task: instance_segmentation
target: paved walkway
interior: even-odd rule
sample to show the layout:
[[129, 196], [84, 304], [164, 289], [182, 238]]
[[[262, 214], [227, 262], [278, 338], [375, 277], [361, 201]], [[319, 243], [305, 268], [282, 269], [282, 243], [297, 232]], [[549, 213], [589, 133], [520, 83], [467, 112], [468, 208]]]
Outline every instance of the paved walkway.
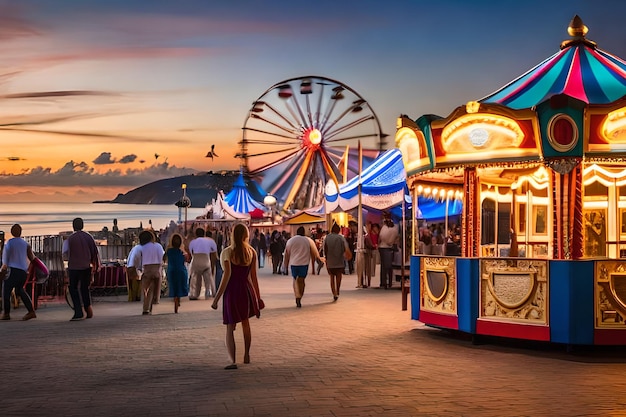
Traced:
[[[402, 416], [626, 416], [626, 355], [623, 349], [605, 349], [567, 354], [560, 348], [492, 344], [474, 345], [468, 340], [412, 322], [408, 311], [401, 311], [400, 290], [355, 289], [355, 276], [345, 277], [340, 299], [333, 304], [326, 274], [309, 277], [302, 308], [296, 310], [289, 277], [273, 275], [265, 267], [259, 280], [266, 307], [260, 320], [252, 319], [253, 342], [250, 363], [235, 370], [222, 369], [228, 362], [220, 313], [210, 309], [210, 300], [184, 301], [179, 314], [174, 315], [171, 299], [163, 299], [151, 316], [141, 316], [141, 304], [123, 301], [123, 297], [99, 299], [94, 306], [94, 319], [70, 323], [71, 312], [65, 304], [41, 305], [37, 319], [26, 322], [15, 320], [25, 313], [23, 308], [13, 312], [11, 322], [0, 322], [0, 416], [88, 416]], [[237, 337], [238, 348], [243, 345], [240, 328]], [[243, 352], [240, 347], [237, 359], [241, 364]]]

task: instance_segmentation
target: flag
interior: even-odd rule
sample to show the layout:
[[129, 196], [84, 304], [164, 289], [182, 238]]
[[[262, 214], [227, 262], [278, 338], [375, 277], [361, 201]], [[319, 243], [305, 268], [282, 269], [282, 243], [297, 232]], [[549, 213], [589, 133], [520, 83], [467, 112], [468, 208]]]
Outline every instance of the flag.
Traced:
[[344, 183], [348, 181], [348, 163], [349, 149], [349, 145], [346, 145], [346, 149], [338, 164], [339, 173], [340, 173], [343, 179], [342, 180]]

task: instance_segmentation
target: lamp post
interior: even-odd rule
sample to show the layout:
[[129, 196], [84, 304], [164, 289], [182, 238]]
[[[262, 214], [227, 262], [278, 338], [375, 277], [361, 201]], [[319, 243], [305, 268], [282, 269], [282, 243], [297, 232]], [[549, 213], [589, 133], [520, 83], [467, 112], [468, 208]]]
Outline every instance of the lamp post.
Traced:
[[266, 206], [270, 208], [271, 218], [272, 224], [274, 224], [274, 208], [276, 207], [277, 201], [276, 197], [272, 195], [269, 194], [265, 196], [263, 201]]
[[[185, 227], [184, 225], [185, 235], [187, 232], [187, 220], [188, 204], [184, 204], [184, 221]], [[187, 203], [188, 197], [187, 199], [186, 192], [187, 184], [185, 183], [182, 184], [183, 196], [183, 202], [186, 203]]]
[[184, 232], [186, 236], [187, 230], [187, 209], [191, 206], [191, 202], [189, 198], [187, 197], [186, 192], [187, 185], [182, 183], [183, 195], [180, 200], [177, 201], [175, 205], [179, 208], [179, 223], [180, 221], [180, 208], [184, 209], [184, 221], [185, 223], [184, 228]]

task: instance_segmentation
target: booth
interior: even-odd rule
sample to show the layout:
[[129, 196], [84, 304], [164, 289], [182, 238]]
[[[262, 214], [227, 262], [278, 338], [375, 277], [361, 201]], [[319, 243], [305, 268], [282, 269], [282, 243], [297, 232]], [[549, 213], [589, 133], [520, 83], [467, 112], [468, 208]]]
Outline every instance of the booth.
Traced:
[[405, 116], [399, 118], [395, 140], [402, 153], [412, 200], [435, 188], [445, 196], [450, 183], [462, 186], [461, 257], [419, 255], [414, 250], [411, 260], [411, 296], [412, 318], [432, 326], [463, 331], [472, 334], [544, 341], [574, 345], [626, 344], [626, 62], [604, 51], [586, 37], [587, 28], [577, 15], [567, 28], [570, 38], [562, 43], [558, 52], [487, 97], [459, 107], [445, 118], [429, 115], [413, 120]]

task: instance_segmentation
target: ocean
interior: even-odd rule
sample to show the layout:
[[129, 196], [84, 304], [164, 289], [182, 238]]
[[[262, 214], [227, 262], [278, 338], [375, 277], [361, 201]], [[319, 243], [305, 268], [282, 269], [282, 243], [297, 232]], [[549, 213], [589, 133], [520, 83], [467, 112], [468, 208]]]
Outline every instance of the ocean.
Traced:
[[[113, 222], [116, 218], [119, 230], [127, 228], [142, 226], [147, 229], [151, 220], [153, 229], [166, 228], [173, 219], [176, 223], [179, 219], [179, 209], [174, 205], [139, 205], [95, 203], [20, 203], [0, 202], [0, 230], [5, 232], [6, 238], [10, 237], [10, 229], [13, 224], [18, 223], [23, 227], [23, 236], [50, 235], [55, 235], [65, 231], [72, 231], [72, 220], [77, 217], [83, 217], [85, 225], [84, 231], [99, 231], [106, 226], [110, 231], [113, 227]], [[187, 219], [192, 220], [204, 213], [204, 208], [189, 208], [187, 212]], [[180, 211], [180, 220], [184, 220], [184, 211]]]

